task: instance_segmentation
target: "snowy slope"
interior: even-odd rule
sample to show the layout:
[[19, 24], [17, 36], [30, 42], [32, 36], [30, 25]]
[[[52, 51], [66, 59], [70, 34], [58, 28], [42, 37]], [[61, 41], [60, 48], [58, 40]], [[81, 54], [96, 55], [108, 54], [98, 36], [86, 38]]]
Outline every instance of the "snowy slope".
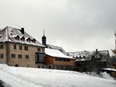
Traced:
[[86, 74], [82, 74], [77, 72], [69, 71], [54, 70], [44, 69], [28, 68], [14, 67], [10, 67], [6, 65], [2, 64], [0, 64], [0, 80], [1, 80], [6, 83], [8, 84], [12, 87], [116, 87], [116, 81], [112, 79], [106, 79], [98, 77], [91, 76]]

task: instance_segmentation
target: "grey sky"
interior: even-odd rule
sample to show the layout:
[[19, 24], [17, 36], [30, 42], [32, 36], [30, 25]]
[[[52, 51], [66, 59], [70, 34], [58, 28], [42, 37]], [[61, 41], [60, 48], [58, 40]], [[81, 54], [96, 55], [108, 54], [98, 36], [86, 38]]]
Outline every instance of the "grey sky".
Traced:
[[4, 28], [6, 26], [10, 26], [18, 28], [24, 27], [26, 32], [27, 32], [41, 42], [42, 32], [43, 34], [43, 29], [44, 27], [46, 33], [47, 39], [47, 43], [56, 45], [61, 46], [67, 51], [73, 51], [90, 50], [95, 50], [96, 48], [100, 50], [109, 50], [114, 48], [114, 33], [116, 29], [116, 0], [0, 0], [0, 28]]

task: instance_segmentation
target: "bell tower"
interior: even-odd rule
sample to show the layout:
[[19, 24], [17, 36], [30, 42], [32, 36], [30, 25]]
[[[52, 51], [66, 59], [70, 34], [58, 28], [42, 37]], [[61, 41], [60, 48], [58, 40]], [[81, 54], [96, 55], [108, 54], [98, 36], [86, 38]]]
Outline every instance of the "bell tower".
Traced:
[[46, 46], [46, 41], [45, 30], [43, 28], [43, 33], [42, 40], [42, 44]]

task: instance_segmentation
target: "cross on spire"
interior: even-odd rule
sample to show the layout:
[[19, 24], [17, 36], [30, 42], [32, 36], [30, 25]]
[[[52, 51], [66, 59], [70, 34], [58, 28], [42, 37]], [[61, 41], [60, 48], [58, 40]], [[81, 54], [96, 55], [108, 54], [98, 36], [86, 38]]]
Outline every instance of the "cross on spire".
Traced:
[[45, 29], [43, 27], [43, 36], [45, 36]]

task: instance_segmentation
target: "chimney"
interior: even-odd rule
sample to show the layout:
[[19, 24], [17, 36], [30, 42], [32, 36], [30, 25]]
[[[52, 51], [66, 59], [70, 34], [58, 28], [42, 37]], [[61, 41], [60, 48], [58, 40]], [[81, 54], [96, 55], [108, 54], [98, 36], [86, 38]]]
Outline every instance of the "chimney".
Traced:
[[24, 33], [24, 28], [20, 28], [22, 29], [20, 30], [23, 35]]
[[96, 49], [96, 54], [98, 54], [98, 49]]

